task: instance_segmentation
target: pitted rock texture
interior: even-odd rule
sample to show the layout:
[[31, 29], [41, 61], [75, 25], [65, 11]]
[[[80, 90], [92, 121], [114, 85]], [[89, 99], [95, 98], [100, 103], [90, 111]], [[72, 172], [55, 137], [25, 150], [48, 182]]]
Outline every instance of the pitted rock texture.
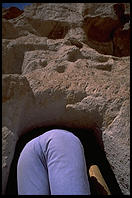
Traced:
[[[2, 121], [3, 131], [2, 138], [3, 179], [2, 190], [4, 194], [8, 178], [10, 167], [13, 157], [16, 142], [22, 134], [28, 133], [29, 130], [37, 127], [61, 126], [75, 128], [93, 128], [97, 125], [102, 131], [102, 137], [104, 145], [104, 150], [123, 194], [130, 194], [129, 171], [130, 152], [129, 117], [129, 106], [130, 60], [129, 56], [130, 52], [129, 39], [130, 35], [129, 18], [130, 12], [128, 3], [121, 4], [111, 3], [48, 3], [35, 3], [26, 7], [23, 13], [17, 17], [12, 19], [3, 19], [2, 24], [2, 70], [3, 74], [2, 81]], [[9, 146], [12, 145], [12, 150]]]

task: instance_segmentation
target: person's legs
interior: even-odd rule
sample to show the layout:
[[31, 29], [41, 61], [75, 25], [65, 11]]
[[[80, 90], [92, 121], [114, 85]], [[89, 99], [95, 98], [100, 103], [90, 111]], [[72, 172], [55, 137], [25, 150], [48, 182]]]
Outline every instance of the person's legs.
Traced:
[[[51, 190], [51, 195], [86, 195], [90, 194], [90, 189], [87, 174], [85, 159], [82, 145], [79, 139], [74, 135], [70, 132], [64, 130], [57, 129], [46, 132], [33, 140], [28, 144], [29, 149], [25, 150], [25, 154], [23, 150], [18, 163], [18, 194], [23, 194], [27, 192], [33, 194], [48, 194]], [[35, 146], [36, 150], [33, 150]]]
[[[89, 186], [86, 167], [84, 154], [83, 149], [83, 147], [80, 141], [75, 135], [70, 132], [64, 130], [60, 130], [56, 129], [58, 130], [53, 130], [46, 133], [45, 134], [46, 139], [48, 140], [47, 145], [48, 145], [45, 151], [44, 151], [48, 169], [49, 179], [51, 194], [56, 195], [81, 195], [90, 194]], [[40, 138], [40, 141], [43, 151], [45, 147], [45, 138]]]
[[26, 144], [20, 155], [17, 166], [17, 179], [18, 195], [49, 195], [50, 193], [49, 186], [48, 175], [45, 158], [43, 153], [39, 142], [39, 137], [38, 137], [36, 138], [35, 138]]

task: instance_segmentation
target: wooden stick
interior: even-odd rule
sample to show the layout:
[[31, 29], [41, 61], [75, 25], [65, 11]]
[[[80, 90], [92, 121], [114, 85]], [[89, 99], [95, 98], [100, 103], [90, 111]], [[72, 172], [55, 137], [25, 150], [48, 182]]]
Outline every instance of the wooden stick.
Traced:
[[89, 174], [92, 185], [92, 187], [95, 191], [97, 195], [98, 194], [111, 195], [111, 193], [101, 173], [98, 166], [96, 165], [92, 165], [89, 169]]

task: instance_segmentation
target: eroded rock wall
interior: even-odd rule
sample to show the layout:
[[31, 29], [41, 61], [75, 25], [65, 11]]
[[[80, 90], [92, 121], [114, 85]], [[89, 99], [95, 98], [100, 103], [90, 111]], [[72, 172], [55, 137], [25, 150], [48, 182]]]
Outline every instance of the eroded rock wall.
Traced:
[[130, 194], [129, 171], [130, 152], [129, 137], [129, 116], [129, 88], [130, 62], [129, 33], [130, 29], [129, 24], [129, 4], [101, 3], [62, 3], [58, 4], [48, 3], [35, 3], [26, 7], [23, 13], [14, 18], [3, 19], [2, 26], [2, 70], [3, 74], [2, 85], [2, 119], [3, 131], [2, 135], [3, 183], [3, 194], [5, 191], [10, 167], [14, 152], [16, 142], [22, 134], [27, 133], [29, 129], [36, 127], [46, 127], [54, 125], [75, 128], [93, 128], [97, 125], [102, 131], [102, 136], [105, 152], [123, 194]]

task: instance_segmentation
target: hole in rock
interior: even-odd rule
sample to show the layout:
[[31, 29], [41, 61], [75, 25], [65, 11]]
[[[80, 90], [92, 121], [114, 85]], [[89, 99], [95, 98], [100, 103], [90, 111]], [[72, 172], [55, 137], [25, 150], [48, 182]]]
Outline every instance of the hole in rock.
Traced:
[[67, 57], [68, 61], [73, 62], [78, 61], [76, 60], [80, 59], [84, 57], [82, 56], [79, 49], [74, 49], [70, 52], [69, 52], [67, 56], [69, 57]]
[[[6, 195], [16, 195], [18, 194], [17, 189], [17, 164], [20, 153], [24, 147], [26, 143], [30, 141], [32, 139], [40, 135], [49, 130], [58, 128], [68, 130], [72, 132], [80, 139], [82, 143], [84, 148], [85, 158], [86, 158], [87, 170], [89, 179], [91, 194], [93, 195], [102, 194], [106, 194], [102, 191], [98, 191], [97, 186], [98, 185], [93, 185], [93, 181], [89, 176], [89, 169], [91, 165], [96, 165], [98, 166], [103, 177], [112, 195], [113, 194], [118, 194], [118, 195], [122, 194], [122, 193], [117, 182], [114, 174], [106, 157], [104, 152], [103, 147], [101, 136], [101, 132], [100, 129], [96, 130], [97, 129], [74, 129], [63, 127], [53, 126], [51, 127], [45, 128], [45, 127], [33, 129], [32, 131], [29, 131], [19, 138], [18, 142], [17, 142], [13, 159], [11, 165], [7, 184], [6, 189]], [[100, 190], [103, 187], [101, 186]]]
[[84, 42], [90, 47], [102, 54], [108, 55], [112, 55], [118, 57], [130, 56], [130, 15], [129, 13], [125, 13], [126, 9], [125, 7], [126, 7], [124, 3], [117, 3], [112, 6], [113, 12], [117, 15], [115, 18], [107, 16], [105, 17], [100, 15], [91, 17], [89, 13], [90, 13], [90, 11], [87, 7], [83, 12], [83, 14], [82, 14], [84, 18], [82, 28], [86, 36], [86, 40]]
[[63, 39], [66, 35], [69, 29], [69, 27], [64, 25], [64, 26], [60, 24], [61, 25], [57, 24], [55, 28], [52, 30], [48, 36], [48, 39]]
[[37, 19], [29, 19], [28, 18], [29, 22], [39, 35], [43, 37], [48, 37], [48, 39], [63, 39], [68, 32], [70, 27], [69, 28], [69, 24], [67, 22], [63, 22], [54, 20], [45, 20], [45, 21]]
[[62, 65], [55, 68], [55, 70], [59, 73], [64, 73], [66, 68], [66, 66]]

